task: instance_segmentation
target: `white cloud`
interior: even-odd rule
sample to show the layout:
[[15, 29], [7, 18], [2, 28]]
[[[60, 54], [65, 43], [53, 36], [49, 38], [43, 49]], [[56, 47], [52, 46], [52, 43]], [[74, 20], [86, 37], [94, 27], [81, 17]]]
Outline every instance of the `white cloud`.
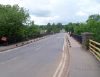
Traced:
[[51, 22], [52, 23], [57, 19], [59, 19], [59, 16], [46, 17], [37, 17], [33, 15], [31, 15], [31, 20], [34, 20], [35, 24], [47, 24], [47, 22]]
[[34, 20], [36, 24], [47, 24], [49, 22], [63, 22], [61, 23], [65, 24], [69, 22], [80, 22], [85, 21], [88, 17], [89, 15], [99, 13], [100, 15], [100, 1], [98, 0], [0, 0], [0, 3], [5, 4], [9, 4], [13, 5], [14, 4], [18, 4], [19, 6], [24, 7], [30, 10], [29, 12], [31, 17], [31, 21], [32, 19]]
[[80, 11], [76, 13], [76, 15], [81, 16], [86, 16], [88, 15], [84, 12]]

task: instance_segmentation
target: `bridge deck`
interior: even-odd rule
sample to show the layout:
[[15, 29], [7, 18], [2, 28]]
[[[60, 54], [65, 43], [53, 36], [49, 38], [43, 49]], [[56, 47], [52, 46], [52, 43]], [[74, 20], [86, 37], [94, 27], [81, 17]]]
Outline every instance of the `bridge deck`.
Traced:
[[80, 44], [74, 39], [73, 38], [68, 36], [69, 39], [71, 43], [71, 48], [69, 49], [70, 55], [70, 64], [69, 73], [69, 77], [100, 77], [100, 61], [99, 63], [96, 59], [90, 52], [83, 49], [82, 48]]

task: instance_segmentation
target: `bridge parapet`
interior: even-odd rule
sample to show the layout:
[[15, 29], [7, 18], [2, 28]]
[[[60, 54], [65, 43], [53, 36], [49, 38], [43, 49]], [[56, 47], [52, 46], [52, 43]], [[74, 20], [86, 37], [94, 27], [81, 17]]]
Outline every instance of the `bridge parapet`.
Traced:
[[83, 33], [82, 34], [82, 46], [84, 49], [88, 49], [89, 43], [89, 39], [92, 39], [93, 37], [93, 33], [85, 32]]

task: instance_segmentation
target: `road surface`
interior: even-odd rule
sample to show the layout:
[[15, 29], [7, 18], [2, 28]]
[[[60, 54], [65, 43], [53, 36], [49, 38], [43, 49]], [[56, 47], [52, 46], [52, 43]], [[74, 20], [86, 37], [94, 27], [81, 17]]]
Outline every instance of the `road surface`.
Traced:
[[64, 35], [66, 34], [62, 33], [58, 33], [60, 34], [52, 35], [46, 38], [30, 44], [22, 47], [13, 49], [9, 51], [1, 52], [0, 53], [0, 77], [52, 77], [60, 61], [61, 57], [62, 51], [64, 40]]

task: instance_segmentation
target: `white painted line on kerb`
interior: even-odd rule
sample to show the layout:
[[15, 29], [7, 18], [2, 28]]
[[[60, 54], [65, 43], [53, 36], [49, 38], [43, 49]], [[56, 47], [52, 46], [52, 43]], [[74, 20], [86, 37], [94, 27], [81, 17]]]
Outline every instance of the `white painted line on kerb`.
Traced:
[[32, 44], [32, 43], [25, 45], [14, 48], [11, 48], [11, 49], [0, 52], [1, 53], [5, 53], [13, 51], [21, 48]]
[[[24, 47], [30, 45], [32, 45], [34, 42], [21, 46], [16, 47], [9, 49], [5, 50], [1, 52], [0, 53], [5, 53], [13, 51]], [[38, 39], [35, 39], [32, 41], [36, 40]], [[37, 42], [39, 41], [34, 41]], [[16, 46], [15, 44], [14, 46]], [[44, 36], [44, 38], [45, 38], [45, 37]]]

